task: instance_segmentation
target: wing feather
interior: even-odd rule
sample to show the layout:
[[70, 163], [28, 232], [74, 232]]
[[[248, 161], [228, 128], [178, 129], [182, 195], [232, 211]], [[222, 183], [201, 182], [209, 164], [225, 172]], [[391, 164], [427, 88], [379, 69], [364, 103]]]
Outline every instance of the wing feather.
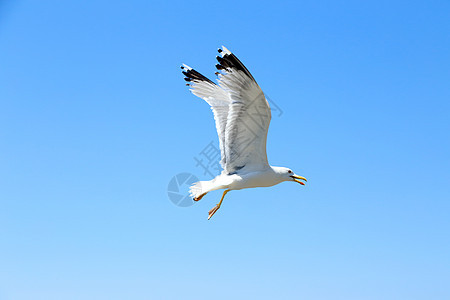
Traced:
[[218, 57], [219, 65], [216, 67], [223, 72], [219, 76], [219, 84], [223, 89], [229, 93], [231, 101], [229, 108], [225, 132], [225, 150], [226, 162], [225, 171], [231, 174], [243, 169], [252, 170], [267, 168], [268, 164], [266, 149], [267, 135], [271, 117], [270, 107], [261, 89], [251, 74], [238, 58], [227, 49], [223, 47], [219, 52], [223, 55]]
[[219, 139], [219, 145], [221, 152], [221, 166], [225, 169], [226, 160], [225, 149], [225, 133], [227, 120], [230, 101], [228, 93], [206, 77], [188, 66], [183, 64], [182, 68], [185, 76], [185, 80], [189, 82], [191, 92], [195, 95], [205, 100], [210, 106], [214, 116], [217, 131]]
[[219, 86], [195, 70], [185, 65], [181, 66], [193, 94], [203, 99], [210, 105], [214, 115], [221, 153], [221, 165], [226, 173], [231, 174], [241, 171], [250, 171], [268, 168], [268, 163], [266, 149], [267, 135], [271, 117], [271, 111], [263, 92], [249, 71], [236, 56], [224, 47], [218, 50], [221, 56], [216, 57], [219, 62], [216, 66], [219, 71]]

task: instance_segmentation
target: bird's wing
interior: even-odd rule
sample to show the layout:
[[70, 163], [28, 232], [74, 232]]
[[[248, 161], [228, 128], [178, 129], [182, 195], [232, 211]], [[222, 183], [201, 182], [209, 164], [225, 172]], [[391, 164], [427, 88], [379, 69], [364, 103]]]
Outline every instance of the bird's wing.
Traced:
[[268, 166], [266, 150], [266, 143], [268, 130], [271, 118], [270, 108], [263, 92], [247, 69], [234, 54], [224, 47], [218, 50], [221, 55], [217, 57], [219, 64], [215, 66], [223, 73], [219, 73], [219, 86], [229, 94], [230, 103], [228, 110], [228, 114], [226, 123], [224, 148], [225, 156], [225, 164], [224, 169], [229, 174], [234, 173], [241, 169], [254, 170], [262, 169]]
[[229, 95], [225, 90], [195, 70], [186, 65], [183, 64], [182, 68], [185, 79], [190, 87], [190, 91], [195, 95], [205, 100], [210, 105], [213, 112], [217, 131], [219, 138], [219, 144], [221, 152], [221, 165], [225, 170], [225, 162], [226, 158], [225, 151], [225, 134], [227, 119], [229, 111], [229, 105], [231, 102]]

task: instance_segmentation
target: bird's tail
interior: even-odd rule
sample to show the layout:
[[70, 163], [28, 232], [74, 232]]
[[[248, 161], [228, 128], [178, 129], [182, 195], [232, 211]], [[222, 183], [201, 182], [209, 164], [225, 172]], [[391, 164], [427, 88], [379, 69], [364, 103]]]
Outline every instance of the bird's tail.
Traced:
[[210, 191], [213, 185], [211, 181], [199, 181], [197, 182], [196, 182], [191, 185], [189, 193], [192, 198], [197, 199]]

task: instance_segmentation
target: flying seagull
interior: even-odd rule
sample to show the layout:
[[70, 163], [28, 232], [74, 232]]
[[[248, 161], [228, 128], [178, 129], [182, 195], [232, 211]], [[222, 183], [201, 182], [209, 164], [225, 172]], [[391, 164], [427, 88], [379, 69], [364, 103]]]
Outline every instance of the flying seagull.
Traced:
[[222, 197], [219, 203], [209, 211], [208, 221], [215, 214], [220, 207], [225, 196], [229, 191], [249, 188], [273, 186], [285, 181], [290, 181], [305, 184], [300, 180], [307, 181], [304, 177], [295, 174], [291, 169], [284, 167], [275, 167], [269, 165], [266, 152], [266, 143], [271, 114], [270, 108], [262, 90], [248, 70], [237, 57], [226, 48], [222, 46], [217, 57], [219, 64], [216, 65], [218, 78], [218, 85], [184, 63], [181, 68], [191, 92], [195, 95], [203, 99], [210, 105], [213, 112], [218, 135], [221, 154], [221, 159], [220, 163], [223, 170], [220, 175], [209, 181], [199, 181], [190, 186], [190, 194], [195, 201], [199, 201], [208, 193], [215, 190], [224, 189]]

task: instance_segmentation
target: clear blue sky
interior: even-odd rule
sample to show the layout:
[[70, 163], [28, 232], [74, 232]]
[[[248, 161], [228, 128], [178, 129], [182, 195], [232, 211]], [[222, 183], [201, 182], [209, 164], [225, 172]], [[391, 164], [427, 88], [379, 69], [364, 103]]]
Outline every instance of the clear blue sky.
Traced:
[[[217, 2], [181, 1], [22, 1], [1, 1], [0, 14], [0, 300], [147, 299], [450, 299], [450, 38], [450, 1], [272, 1]], [[217, 142], [212, 115], [206, 103], [187, 92], [179, 67], [183, 61], [213, 78], [216, 49], [225, 44], [245, 63], [267, 95], [284, 111], [282, 115], [273, 117], [268, 140], [268, 152], [270, 164], [289, 167], [309, 180], [305, 187], [287, 182], [271, 188], [229, 192], [220, 211], [208, 222], [206, 212], [217, 203], [221, 192], [211, 193], [195, 206], [180, 208], [168, 200], [167, 185], [174, 175], [185, 171], [208, 180], [193, 160], [210, 141]]]

